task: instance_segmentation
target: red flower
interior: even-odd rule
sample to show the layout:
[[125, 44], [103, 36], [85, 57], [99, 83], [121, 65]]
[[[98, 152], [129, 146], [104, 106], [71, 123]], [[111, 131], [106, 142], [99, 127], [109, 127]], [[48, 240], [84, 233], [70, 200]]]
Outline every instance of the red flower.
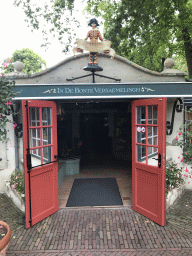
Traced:
[[7, 69], [8, 66], [7, 61], [6, 63], [5, 61], [4, 65]]
[[178, 135], [181, 135], [181, 132], [179, 131]]
[[190, 159], [192, 163], [192, 158], [190, 158]]
[[184, 162], [184, 158], [183, 159], [182, 157], [181, 162]]
[[178, 140], [177, 136], [176, 135], [175, 140]]
[[186, 166], [185, 172], [189, 172], [189, 171]]
[[8, 101], [7, 101], [6, 105], [9, 106], [7, 105], [12, 105], [12, 103]]

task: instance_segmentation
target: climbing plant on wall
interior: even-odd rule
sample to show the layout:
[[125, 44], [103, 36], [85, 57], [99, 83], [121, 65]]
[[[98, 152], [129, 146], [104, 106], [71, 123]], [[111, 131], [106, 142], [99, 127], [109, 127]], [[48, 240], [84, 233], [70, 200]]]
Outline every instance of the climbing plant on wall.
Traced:
[[[13, 88], [15, 85], [15, 83], [14, 78], [8, 78], [3, 75], [5, 74], [1, 74], [0, 79], [0, 141], [5, 142], [6, 142], [10, 139], [8, 138], [7, 137], [7, 129], [6, 125], [8, 122], [12, 122], [8, 117], [8, 115], [15, 114], [13, 110], [13, 104], [12, 100], [15, 96], [17, 94], [13, 92]], [[3, 65], [8, 67], [8, 65], [6, 61]], [[14, 123], [13, 124], [14, 129], [16, 125], [15, 123]]]

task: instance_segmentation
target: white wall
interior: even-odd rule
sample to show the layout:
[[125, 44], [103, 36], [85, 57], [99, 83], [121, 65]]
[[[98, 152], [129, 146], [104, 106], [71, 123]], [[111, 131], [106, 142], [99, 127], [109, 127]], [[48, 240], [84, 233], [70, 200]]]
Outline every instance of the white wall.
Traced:
[[[0, 171], [0, 193], [3, 193], [4, 191], [4, 184], [5, 180], [8, 180], [11, 174], [15, 169], [15, 141], [13, 125], [12, 123], [7, 123], [6, 126], [8, 133], [7, 131], [7, 136], [9, 139], [8, 143], [4, 144], [6, 143], [0, 145], [0, 154], [5, 154], [3, 155], [7, 158], [5, 161], [7, 160], [7, 164], [3, 165], [5, 166], [3, 170]], [[7, 117], [9, 118], [8, 119], [12, 121], [12, 115]]]

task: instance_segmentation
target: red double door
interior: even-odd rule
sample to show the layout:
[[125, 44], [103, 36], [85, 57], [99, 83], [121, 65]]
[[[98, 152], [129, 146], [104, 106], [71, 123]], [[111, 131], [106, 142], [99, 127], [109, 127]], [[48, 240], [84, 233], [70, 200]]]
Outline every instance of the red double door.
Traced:
[[[154, 98], [150, 99], [135, 100], [132, 104], [132, 209], [147, 217], [153, 221], [163, 226], [165, 225], [165, 156], [166, 150], [166, 98]], [[26, 228], [30, 227], [52, 214], [58, 210], [58, 173], [57, 150], [57, 116], [56, 103], [50, 101], [28, 100], [23, 100], [22, 106], [23, 114], [23, 130], [24, 152], [25, 188], [26, 220]]]

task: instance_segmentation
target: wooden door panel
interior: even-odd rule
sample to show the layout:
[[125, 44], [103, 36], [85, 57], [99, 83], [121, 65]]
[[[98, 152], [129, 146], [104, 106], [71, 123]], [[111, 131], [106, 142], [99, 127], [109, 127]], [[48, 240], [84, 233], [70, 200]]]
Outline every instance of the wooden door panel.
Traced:
[[[25, 185], [26, 213], [26, 228], [30, 227], [52, 214], [58, 210], [58, 162], [56, 162], [57, 150], [57, 130], [56, 107], [56, 103], [48, 101], [27, 100], [23, 100], [22, 108], [23, 110], [23, 132], [24, 154]], [[45, 129], [49, 129], [48, 133]]]
[[154, 221], [162, 226], [165, 226], [165, 188], [166, 190], [165, 181], [166, 176], [165, 172], [166, 138], [166, 98], [155, 98], [151, 99], [133, 100], [132, 107], [132, 204], [132, 209]]

